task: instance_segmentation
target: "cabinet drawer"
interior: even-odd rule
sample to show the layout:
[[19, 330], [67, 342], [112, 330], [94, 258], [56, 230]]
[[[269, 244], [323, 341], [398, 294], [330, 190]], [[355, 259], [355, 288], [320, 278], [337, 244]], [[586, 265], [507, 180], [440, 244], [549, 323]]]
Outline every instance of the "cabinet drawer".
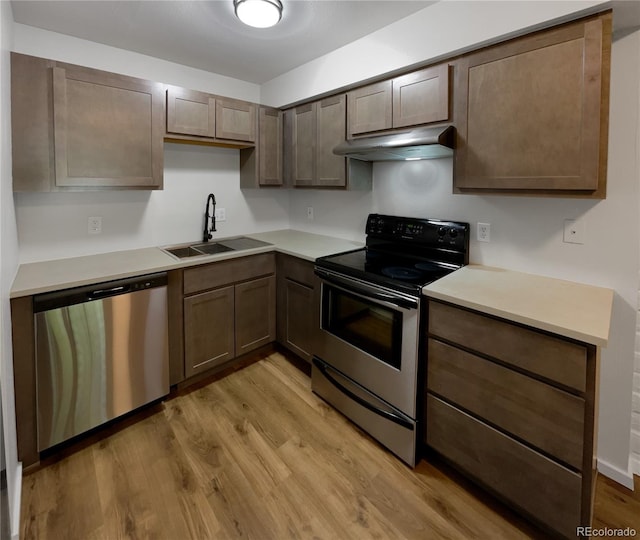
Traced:
[[232, 283], [239, 282], [274, 273], [275, 269], [275, 256], [272, 252], [248, 257], [241, 257], [234, 259], [191, 268], [184, 271], [184, 291], [185, 295], [218, 287]]
[[576, 537], [576, 528], [580, 523], [581, 488], [582, 477], [442, 401], [428, 394], [426, 416], [427, 443], [453, 463], [502, 497], [520, 508], [538, 521], [568, 537]]
[[429, 334], [460, 345], [569, 387], [584, 392], [586, 385], [586, 368], [587, 350], [584, 346], [473, 312], [436, 302], [429, 301]]
[[502, 366], [433, 339], [428, 340], [428, 368], [427, 385], [428, 389], [525, 441], [578, 469], [582, 469], [585, 400]]
[[314, 264], [311, 262], [291, 256], [281, 254], [277, 254], [277, 274], [285, 277], [290, 280], [311, 288], [313, 288], [316, 278], [314, 272]]

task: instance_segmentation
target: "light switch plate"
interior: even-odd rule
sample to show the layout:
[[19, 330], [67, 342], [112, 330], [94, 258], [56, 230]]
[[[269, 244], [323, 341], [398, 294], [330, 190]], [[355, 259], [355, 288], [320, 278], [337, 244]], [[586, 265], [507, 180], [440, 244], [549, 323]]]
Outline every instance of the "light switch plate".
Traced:
[[215, 220], [219, 222], [226, 221], [226, 209], [224, 208], [216, 208], [215, 215]]

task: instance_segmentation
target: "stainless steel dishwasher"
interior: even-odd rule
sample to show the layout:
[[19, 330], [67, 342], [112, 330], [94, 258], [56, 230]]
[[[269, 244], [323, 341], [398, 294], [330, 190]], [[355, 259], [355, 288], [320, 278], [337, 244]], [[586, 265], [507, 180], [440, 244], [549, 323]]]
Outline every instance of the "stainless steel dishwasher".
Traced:
[[164, 396], [169, 393], [167, 273], [157, 273], [139, 277], [112, 281], [95, 285], [36, 295], [34, 299], [36, 334], [36, 365], [38, 428], [38, 451], [44, 450]]

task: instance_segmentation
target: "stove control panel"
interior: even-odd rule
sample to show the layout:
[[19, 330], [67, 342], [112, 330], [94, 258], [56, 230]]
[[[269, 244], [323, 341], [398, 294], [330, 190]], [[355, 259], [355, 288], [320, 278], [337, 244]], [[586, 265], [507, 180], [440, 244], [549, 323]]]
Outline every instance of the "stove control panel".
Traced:
[[376, 214], [370, 214], [367, 221], [366, 230], [367, 235], [373, 238], [390, 239], [399, 242], [417, 242], [434, 247], [446, 247], [456, 249], [465, 249], [468, 245], [469, 223], [401, 217]]

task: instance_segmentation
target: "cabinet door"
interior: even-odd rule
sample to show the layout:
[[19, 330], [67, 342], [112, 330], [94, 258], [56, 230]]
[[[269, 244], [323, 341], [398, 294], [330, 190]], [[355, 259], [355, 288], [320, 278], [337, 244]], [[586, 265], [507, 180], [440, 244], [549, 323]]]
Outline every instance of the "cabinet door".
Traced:
[[168, 88], [167, 93], [167, 133], [172, 133], [215, 138], [215, 120], [216, 106], [215, 98], [207, 94], [195, 91], [177, 88]]
[[393, 128], [392, 127], [392, 80], [388, 80], [351, 91], [347, 94], [348, 98], [348, 134], [349, 138], [356, 135]]
[[455, 189], [526, 190], [566, 190], [583, 191], [582, 195], [604, 197], [606, 166], [608, 111], [608, 81], [610, 50], [610, 14], [511, 41], [470, 55], [461, 61], [456, 92], [456, 121], [458, 133], [454, 183]]
[[290, 169], [291, 179], [294, 186], [309, 186], [313, 185], [315, 177], [316, 141], [316, 104], [311, 103], [296, 108], [290, 112], [290, 148], [291, 152], [290, 159]]
[[255, 104], [239, 100], [219, 97], [216, 101], [216, 126], [215, 130], [217, 138], [254, 142], [256, 133], [256, 108]]
[[264, 345], [275, 341], [276, 326], [275, 321], [275, 276], [270, 276], [235, 285], [235, 320], [236, 324], [235, 335], [235, 349], [238, 356]]
[[283, 133], [282, 112], [278, 110], [265, 107], [260, 107], [259, 112], [259, 151], [258, 156], [259, 178], [259, 186], [282, 185], [283, 181], [283, 171], [282, 167], [283, 155]]
[[231, 286], [184, 298], [184, 333], [185, 355], [185, 374], [187, 378], [198, 373], [221, 364], [234, 358], [234, 287]]
[[339, 95], [320, 101], [317, 105], [316, 150], [316, 177], [314, 185], [320, 186], [341, 187], [346, 186], [346, 158], [333, 154], [333, 148], [345, 140], [346, 130], [346, 95]]
[[320, 300], [320, 283], [314, 272], [314, 263], [283, 254], [277, 254], [277, 339], [280, 344], [304, 359], [310, 362], [314, 351], [315, 341], [319, 330]]
[[395, 128], [449, 120], [449, 68], [447, 63], [439, 66], [434, 66], [393, 79], [393, 128]]
[[310, 362], [313, 352], [314, 337], [316, 330], [314, 326], [316, 308], [315, 301], [314, 289], [285, 278], [284, 283], [284, 309], [283, 334], [284, 345], [291, 350], [306, 360]]
[[54, 139], [56, 174], [56, 185], [66, 187], [145, 187], [149, 189], [162, 187], [163, 168], [164, 98], [160, 85], [94, 70], [54, 67], [53, 72]]
[[12, 130], [11, 141], [13, 177], [13, 191], [52, 191], [55, 187], [55, 167], [53, 141], [51, 134], [51, 68], [55, 66], [54, 61], [11, 52], [11, 120]]

